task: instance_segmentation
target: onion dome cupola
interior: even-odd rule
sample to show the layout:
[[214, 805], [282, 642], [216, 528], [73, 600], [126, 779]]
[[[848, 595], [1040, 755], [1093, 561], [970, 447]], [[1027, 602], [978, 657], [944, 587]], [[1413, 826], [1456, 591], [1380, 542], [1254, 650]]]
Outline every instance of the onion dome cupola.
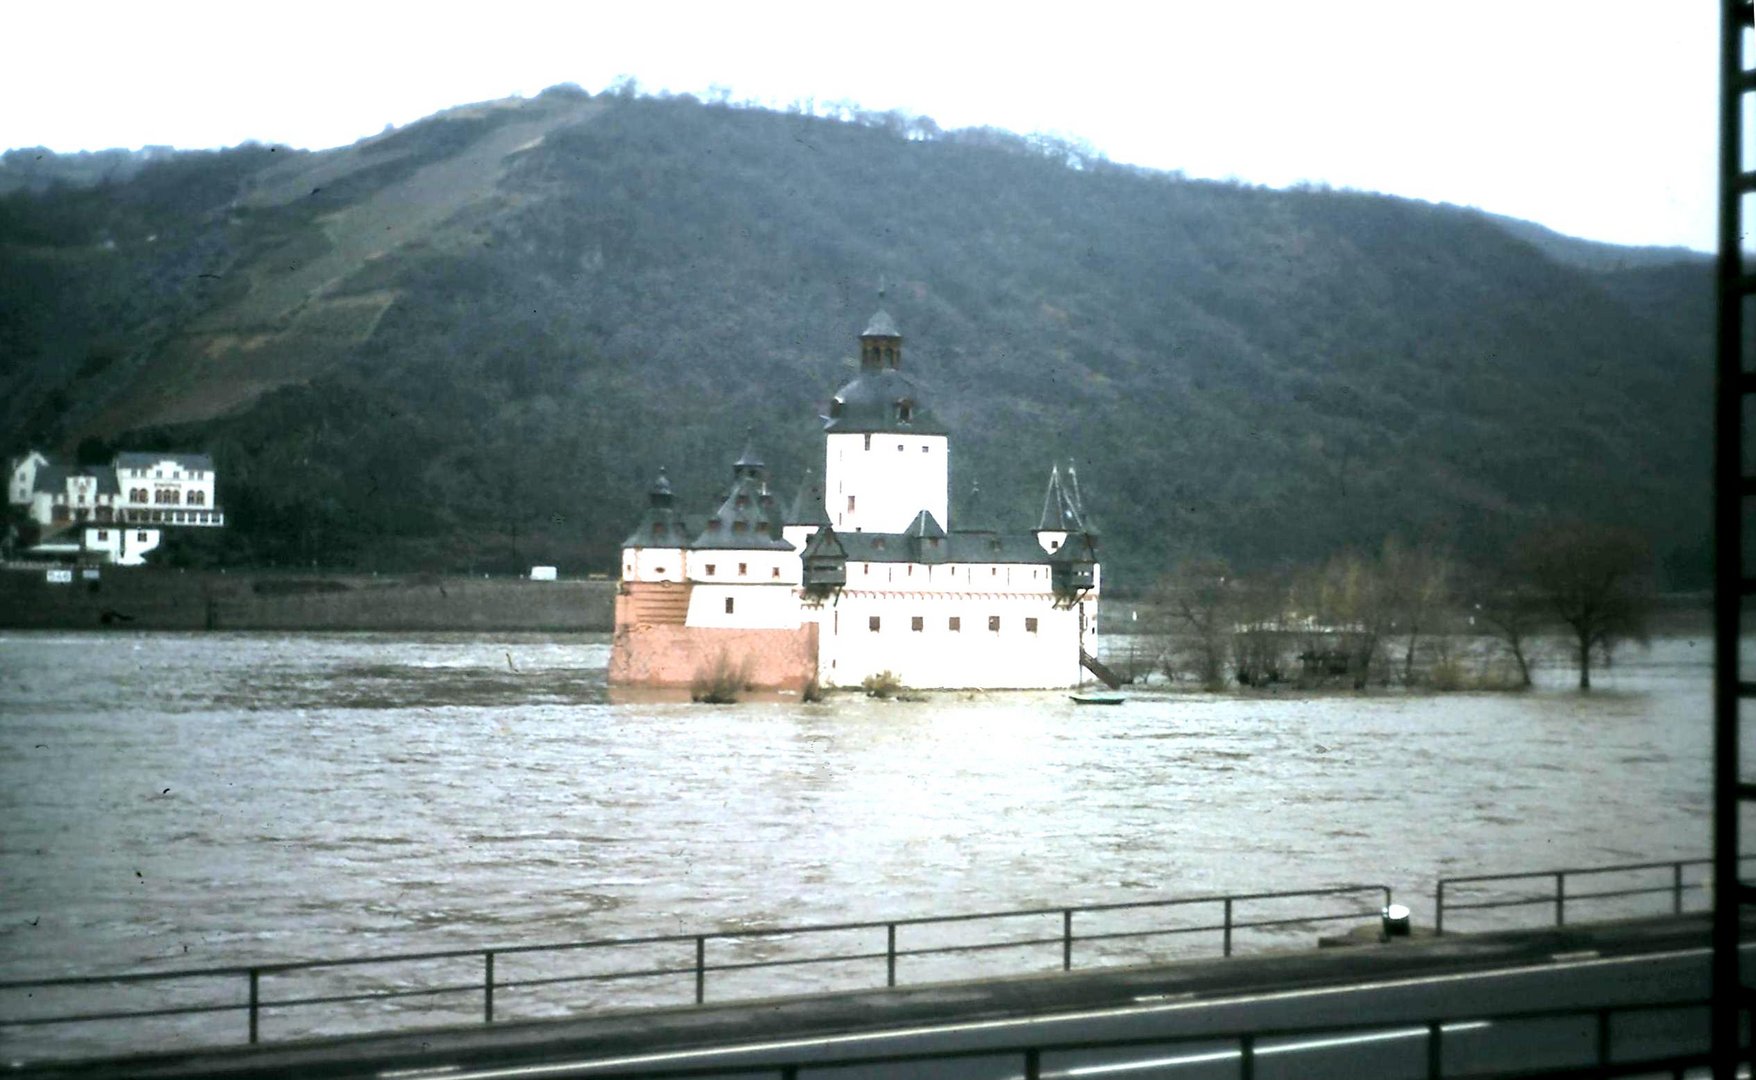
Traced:
[[860, 337], [860, 367], [858, 375], [836, 392], [823, 423], [826, 433], [901, 433], [944, 435], [947, 431], [931, 412], [923, 387], [901, 370], [903, 338], [894, 319], [881, 308], [873, 315]]
[[673, 491], [665, 471], [661, 468], [648, 493], [649, 505], [636, 529], [621, 545], [625, 548], [689, 548], [691, 544], [691, 532], [685, 520], [675, 509]]
[[768, 488], [765, 467], [756, 453], [751, 439], [733, 467], [733, 481], [730, 491], [693, 542], [695, 548], [710, 548], [756, 550], [791, 550], [792, 546], [783, 538], [783, 515], [778, 500]]

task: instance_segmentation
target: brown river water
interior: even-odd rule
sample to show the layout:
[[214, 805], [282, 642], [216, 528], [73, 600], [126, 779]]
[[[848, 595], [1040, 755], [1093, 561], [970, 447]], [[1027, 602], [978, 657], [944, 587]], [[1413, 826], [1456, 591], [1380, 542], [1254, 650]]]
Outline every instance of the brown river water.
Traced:
[[[1121, 708], [1079, 708], [1061, 694], [934, 695], [922, 702], [611, 705], [604, 689], [607, 637], [4, 633], [0, 651], [0, 979], [192, 967], [1075, 904], [1366, 882], [1387, 884], [1426, 923], [1439, 876], [1705, 856], [1709, 847], [1709, 641], [1674, 637], [1623, 652], [1589, 697], [1567, 689], [1572, 673], [1552, 666], [1528, 694], [1197, 695], [1142, 691]], [[690, 989], [676, 983], [636, 993], [617, 983], [575, 987], [529, 1006], [531, 1015], [685, 999]], [[50, 1043], [86, 1045], [59, 1029], [0, 1029], [0, 1056]], [[810, 987], [799, 975], [757, 973], [748, 992]], [[275, 1034], [345, 1030], [351, 1020], [286, 1020]], [[939, 977], [995, 970], [980, 954]]]

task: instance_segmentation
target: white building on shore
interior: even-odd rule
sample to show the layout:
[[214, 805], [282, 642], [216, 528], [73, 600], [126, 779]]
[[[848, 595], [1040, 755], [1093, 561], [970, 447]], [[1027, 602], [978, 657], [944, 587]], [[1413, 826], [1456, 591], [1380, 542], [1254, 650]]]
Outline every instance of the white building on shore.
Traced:
[[164, 528], [223, 528], [226, 518], [217, 503], [216, 470], [207, 454], [144, 452], [120, 452], [110, 465], [92, 466], [60, 464], [33, 449], [12, 462], [8, 484], [8, 502], [41, 531], [41, 541], [24, 553], [50, 557], [84, 559], [121, 565], [139, 565], [162, 541]]
[[610, 678], [617, 686], [690, 686], [711, 669], [736, 671], [755, 688], [855, 687], [884, 674], [911, 688], [1051, 688], [1076, 686], [1093, 670], [1099, 576], [1095, 536], [1080, 507], [1076, 487], [1054, 471], [1042, 520], [1035, 531], [1010, 533], [950, 517], [950, 439], [921, 386], [902, 369], [902, 336], [890, 316], [880, 310], [860, 336], [860, 372], [836, 393], [826, 414], [823, 483], [806, 482], [790, 508], [783, 510], [752, 447], [734, 463], [731, 489], [714, 512], [692, 521], [677, 513], [670, 485], [661, 472], [646, 516], [625, 543]]

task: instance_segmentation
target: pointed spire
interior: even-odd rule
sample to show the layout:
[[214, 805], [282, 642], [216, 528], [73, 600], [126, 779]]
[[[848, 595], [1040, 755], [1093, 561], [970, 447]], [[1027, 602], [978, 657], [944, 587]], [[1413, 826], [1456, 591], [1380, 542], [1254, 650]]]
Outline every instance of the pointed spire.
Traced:
[[649, 490], [649, 504], [653, 507], [668, 507], [672, 505], [673, 499], [673, 492], [665, 468], [661, 466], [657, 476]]

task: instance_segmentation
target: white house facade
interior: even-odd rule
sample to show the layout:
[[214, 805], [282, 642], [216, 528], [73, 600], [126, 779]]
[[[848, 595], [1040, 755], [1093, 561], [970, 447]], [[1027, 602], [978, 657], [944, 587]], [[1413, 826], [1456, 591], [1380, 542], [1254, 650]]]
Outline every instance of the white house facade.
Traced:
[[902, 336], [890, 316], [880, 310], [861, 336], [860, 372], [836, 393], [823, 420], [825, 435], [823, 482], [806, 479], [791, 507], [783, 510], [752, 447], [733, 464], [731, 487], [715, 511], [701, 519], [682, 516], [663, 472], [650, 492], [648, 512], [624, 544], [610, 674], [612, 685], [674, 687], [692, 684], [704, 665], [736, 666], [750, 686], [764, 688], [854, 687], [884, 673], [911, 688], [1052, 688], [1076, 686], [1093, 670], [1099, 581], [1096, 541], [1078, 500], [1076, 484], [1054, 472], [1039, 529], [1022, 533], [955, 525], [950, 518], [950, 440], [920, 385], [902, 370]]
[[60, 464], [34, 449], [13, 461], [8, 480], [8, 502], [41, 530], [42, 541], [27, 553], [64, 557], [71, 551], [81, 558], [121, 565], [139, 565], [162, 541], [164, 528], [216, 528], [225, 525], [225, 514], [217, 503], [215, 466], [208, 454], [123, 452], [110, 465], [90, 466]]

